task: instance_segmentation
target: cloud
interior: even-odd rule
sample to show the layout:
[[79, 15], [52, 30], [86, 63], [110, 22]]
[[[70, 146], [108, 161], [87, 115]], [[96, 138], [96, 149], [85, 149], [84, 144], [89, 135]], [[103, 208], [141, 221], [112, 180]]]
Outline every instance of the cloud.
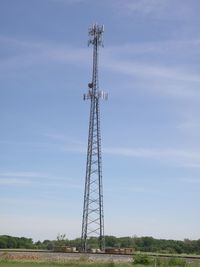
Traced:
[[[145, 90], [158, 95], [182, 98], [191, 97], [189, 98], [200, 97], [200, 80], [196, 65], [192, 63], [199, 55], [199, 51], [200, 39], [195, 40], [170, 40], [162, 42], [142, 42], [138, 44], [127, 44], [115, 46], [108, 46], [102, 54], [101, 64], [101, 68], [107, 71], [119, 74], [124, 82], [124, 89], [133, 88], [133, 84], [137, 84], [138, 90]], [[84, 67], [90, 64], [91, 50], [87, 48], [73, 47], [69, 45], [61, 45], [49, 43], [35, 42], [31, 42], [0, 36], [0, 42], [6, 47], [11, 47], [15, 53], [9, 57], [1, 59], [0, 67], [4, 69], [9, 68], [15, 68], [46, 64], [50, 62], [65, 64], [72, 64]], [[128, 80], [125, 76], [129, 77]]]
[[191, 118], [189, 119], [189, 118], [179, 124], [177, 127], [179, 129], [194, 135], [199, 135], [200, 131], [200, 123], [199, 119], [195, 118]]
[[61, 177], [55, 174], [48, 174], [33, 172], [14, 172], [9, 171], [5, 172], [0, 172], [0, 185], [15, 186], [22, 186], [20, 185], [29, 186], [38, 185], [48, 187], [61, 187], [75, 189], [80, 189], [81, 187], [76, 178], [76, 180], [71, 178], [65, 177]]
[[54, 140], [54, 142], [57, 141], [57, 148], [61, 151], [69, 152], [82, 153], [86, 153], [86, 143], [84, 142], [78, 141], [73, 138], [66, 136], [68, 135], [53, 133], [46, 133], [43, 135], [49, 138]]
[[81, 146], [85, 144], [84, 142], [78, 141], [72, 137], [67, 136], [67, 134], [50, 133], [44, 133], [44, 136], [49, 138], [52, 139], [62, 142], [66, 142], [72, 144], [81, 145]]
[[132, 14], [146, 17], [159, 19], [162, 20], [168, 20], [172, 19], [177, 20], [181, 20], [190, 18], [190, 19], [194, 17], [194, 15], [198, 13], [197, 12], [194, 5], [192, 3], [185, 0], [172, 0], [174, 1], [168, 0], [113, 0], [112, 5], [115, 10], [121, 11], [120, 14], [125, 15], [132, 15]]
[[21, 186], [23, 185], [28, 186], [32, 185], [36, 182], [38, 178], [47, 178], [49, 177], [43, 174], [32, 172], [14, 172], [8, 171], [10, 172], [0, 172], [0, 185], [5, 185], [14, 186], [18, 185]]
[[189, 177], [185, 178], [182, 178], [181, 181], [186, 182], [191, 184], [200, 185], [200, 178], [194, 177]]
[[85, 0], [48, 0], [48, 1], [56, 3], [60, 3], [70, 5], [77, 4], [87, 1]]
[[118, 0], [118, 5], [119, 5], [123, 8], [127, 9], [128, 12], [133, 13], [141, 13], [145, 15], [150, 15], [152, 14], [157, 15], [163, 12], [167, 6], [167, 5], [169, 2], [170, 1], [162, 0], [122, 0], [124, 1]]
[[200, 153], [195, 151], [192, 151], [177, 149], [161, 148], [163, 149], [149, 148], [118, 148], [104, 148], [103, 151], [106, 154], [114, 155], [115, 156], [130, 157], [147, 159], [160, 161], [163, 162], [167, 164], [171, 164], [182, 167], [199, 168], [200, 166]]
[[[153, 160], [159, 161], [163, 163], [182, 167], [195, 168], [200, 168], [200, 154], [198, 151], [185, 149], [175, 149], [166, 147], [160, 148], [155, 148], [141, 147], [137, 148], [115, 147], [105, 147], [105, 145], [102, 149], [103, 153], [108, 155], [124, 157], [130, 157], [142, 159]], [[60, 142], [59, 146], [61, 150], [68, 152], [81, 153], [86, 153], [86, 143], [70, 139], [70, 141], [65, 135], [53, 133], [55, 134], [50, 133], [45, 135], [49, 137], [49, 138], [58, 139]]]
[[4, 69], [7, 68], [17, 68], [26, 66], [26, 67], [45, 64], [51, 61], [63, 63], [81, 63], [88, 62], [88, 54], [90, 53], [89, 49], [85, 48], [76, 48], [66, 44], [64, 46], [56, 44], [50, 43], [36, 42], [32, 42], [11, 38], [0, 36], [0, 43], [2, 44], [2, 48], [6, 49], [9, 47], [11, 51], [10, 56], [2, 58], [1, 62], [0, 67]]
[[[200, 79], [198, 73], [198, 66], [192, 62], [199, 57], [199, 51], [200, 39], [194, 40], [172, 40], [157, 42], [143, 42], [135, 44], [126, 44], [119, 46], [107, 47], [102, 55], [102, 64], [104, 68], [113, 72], [114, 73], [119, 73], [125, 82], [124, 83], [124, 89], [133, 87], [139, 90], [145, 90], [158, 95], [182, 98], [195, 98], [200, 96]], [[124, 75], [126, 75], [129, 79], [125, 79]]]
[[0, 172], [0, 178], [3, 177], [18, 177], [33, 178], [48, 178], [48, 176], [46, 174], [34, 172], [14, 172], [8, 171], [10, 172]]
[[[200, 168], [200, 153], [197, 151], [184, 149], [162, 148], [137, 148], [115, 147], [102, 147], [103, 154], [115, 156], [126, 157], [130, 157], [142, 159], [153, 160], [159, 161], [163, 163], [182, 167], [195, 168]], [[77, 141], [73, 139], [73, 143], [64, 144], [60, 145], [61, 149], [67, 152], [82, 153], [86, 153], [86, 145], [82, 142]], [[65, 142], [65, 136], [58, 134], [49, 134], [49, 138], [58, 138], [61, 142]]]
[[129, 60], [140, 59], [140, 62], [149, 61], [157, 62], [161, 62], [165, 61], [165, 65], [168, 64], [172, 64], [177, 65], [181, 62], [182, 68], [189, 65], [189, 67], [200, 53], [199, 49], [200, 45], [200, 38], [194, 39], [187, 39], [170, 39], [162, 41], [146, 41], [140, 42], [124, 43], [117, 45], [106, 46], [103, 51], [102, 54], [104, 61], [107, 57], [113, 59], [123, 59], [123, 60], [127, 59]]
[[126, 75], [132, 78], [132, 83], [129, 79], [124, 85], [124, 88], [137, 88], [137, 90], [141, 90], [148, 91], [155, 94], [165, 96], [175, 97], [182, 98], [187, 98], [200, 97], [200, 79], [198, 75], [185, 71], [180, 70], [182, 69], [171, 67], [173, 66], [166, 67], [159, 65], [149, 64], [151, 63], [142, 64], [137, 62], [133, 62], [123, 61], [117, 60], [119, 61], [112, 61], [104, 63], [104, 67], [105, 67], [114, 72], [117, 72], [122, 75]]
[[171, 196], [170, 192], [168, 192], [160, 190], [158, 192], [157, 188], [154, 187], [156, 186], [152, 186], [152, 187], [148, 185], [144, 186], [134, 184], [134, 186], [133, 186], [129, 184], [129, 186], [119, 186], [121, 187], [112, 186], [112, 188], [105, 188], [104, 191], [107, 192], [114, 192], [112, 191], [123, 194], [132, 193], [139, 193], [141, 195], [152, 195], [162, 197], [167, 197], [167, 198]]
[[7, 179], [9, 178], [0, 178], [0, 185], [21, 185], [19, 186], [24, 185], [29, 185], [33, 184], [33, 182], [28, 180], [23, 179], [11, 178]]

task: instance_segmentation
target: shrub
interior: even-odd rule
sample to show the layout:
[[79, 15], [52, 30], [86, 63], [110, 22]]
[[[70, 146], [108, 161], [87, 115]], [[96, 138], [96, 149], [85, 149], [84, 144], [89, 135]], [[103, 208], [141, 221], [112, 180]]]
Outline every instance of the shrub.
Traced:
[[183, 259], [172, 257], [168, 260], [168, 266], [172, 266], [185, 267], [186, 265], [186, 261]]
[[150, 265], [153, 261], [152, 257], [151, 257], [147, 255], [141, 254], [136, 254], [138, 255], [134, 255], [133, 260], [133, 264], [137, 264]]

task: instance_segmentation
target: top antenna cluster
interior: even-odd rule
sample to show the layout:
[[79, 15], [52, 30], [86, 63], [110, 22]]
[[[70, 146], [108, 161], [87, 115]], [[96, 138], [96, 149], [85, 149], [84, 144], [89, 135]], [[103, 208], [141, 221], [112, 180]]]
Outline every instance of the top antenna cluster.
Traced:
[[103, 46], [103, 41], [102, 37], [104, 30], [104, 25], [101, 26], [96, 24], [93, 24], [93, 26], [89, 28], [89, 33], [88, 31], [89, 38], [88, 45], [92, 44], [96, 44], [95, 43], [99, 45]]

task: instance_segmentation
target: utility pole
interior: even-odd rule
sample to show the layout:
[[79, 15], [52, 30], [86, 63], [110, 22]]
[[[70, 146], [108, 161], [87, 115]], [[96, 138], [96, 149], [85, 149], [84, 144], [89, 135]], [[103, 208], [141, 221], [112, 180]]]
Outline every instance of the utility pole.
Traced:
[[86, 170], [85, 183], [84, 200], [83, 211], [82, 224], [81, 247], [82, 252], [86, 252], [89, 250], [88, 243], [88, 238], [93, 237], [98, 237], [99, 247], [101, 251], [105, 251], [104, 226], [103, 198], [102, 173], [102, 164], [101, 145], [100, 122], [100, 99], [107, 99], [107, 94], [104, 92], [99, 90], [98, 75], [98, 63], [99, 47], [103, 46], [103, 42], [102, 37], [104, 30], [104, 26], [100, 26], [95, 23], [89, 30], [89, 38], [88, 45], [93, 45], [93, 62], [92, 81], [88, 85], [88, 93], [84, 95], [84, 100], [90, 100], [90, 110], [89, 129], [88, 142], [87, 157]]

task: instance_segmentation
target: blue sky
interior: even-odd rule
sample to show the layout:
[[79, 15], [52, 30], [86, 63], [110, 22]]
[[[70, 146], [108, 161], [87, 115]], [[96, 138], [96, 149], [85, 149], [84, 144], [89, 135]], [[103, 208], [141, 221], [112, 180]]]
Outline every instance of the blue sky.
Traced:
[[92, 49], [87, 47], [87, 35], [88, 27], [95, 22], [105, 25], [104, 46], [100, 52], [100, 88], [109, 93], [109, 100], [101, 104], [102, 130], [103, 172], [105, 216], [105, 231], [106, 235], [127, 236], [151, 236], [169, 239], [200, 238], [199, 220], [200, 184], [200, 78], [199, 74], [200, 68], [200, 23], [199, 12], [200, 4], [198, 0], [92, 0], [0, 0], [0, 119], [1, 123], [0, 140], [0, 234], [31, 237], [35, 240], [55, 239], [58, 233], [66, 233], [68, 238], [80, 237], [81, 227], [89, 113], [89, 102], [84, 102], [82, 96], [87, 90], [87, 84], [91, 81]]

